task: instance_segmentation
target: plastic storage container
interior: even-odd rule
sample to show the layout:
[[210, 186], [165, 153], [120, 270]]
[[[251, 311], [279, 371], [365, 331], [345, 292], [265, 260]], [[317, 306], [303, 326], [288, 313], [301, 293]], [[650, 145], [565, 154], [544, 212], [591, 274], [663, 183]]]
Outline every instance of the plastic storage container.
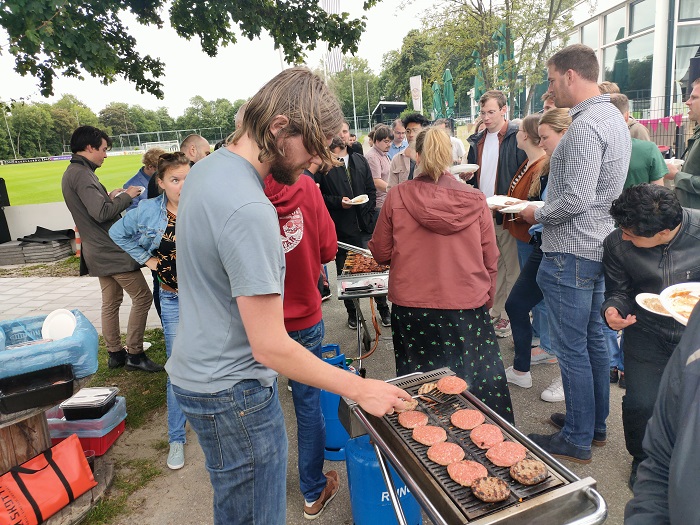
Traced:
[[[114, 429], [104, 436], [97, 438], [91, 438], [79, 437], [79, 440], [84, 451], [93, 450], [97, 457], [104, 455], [114, 443], [119, 436], [125, 431], [125, 422], [121, 421]], [[51, 438], [52, 447], [53, 446], [67, 438]]]
[[[321, 390], [320, 398], [321, 408], [324, 416], [326, 429], [326, 443], [324, 451], [324, 456], [326, 460], [339, 461], [345, 460], [345, 445], [350, 438], [349, 435], [338, 418], [338, 410], [340, 398], [337, 394]], [[346, 365], [345, 355], [340, 352], [340, 346], [336, 344], [329, 344], [322, 347], [323, 360], [332, 365], [353, 372]]]
[[84, 388], [59, 405], [63, 413], [66, 420], [98, 419], [103, 416], [114, 406], [119, 389], [115, 387], [98, 387], [96, 388]]
[[50, 405], [68, 398], [72, 395], [74, 379], [71, 365], [60, 365], [0, 379], [0, 412], [7, 414], [18, 412], [24, 410]]
[[98, 335], [96, 329], [80, 311], [75, 309], [70, 311], [76, 316], [78, 322], [72, 336], [52, 341], [45, 341], [9, 349], [6, 347], [42, 340], [41, 329], [46, 315], [22, 318], [0, 322], [0, 379], [64, 364], [72, 364], [74, 377], [78, 379], [94, 374], [97, 370]]

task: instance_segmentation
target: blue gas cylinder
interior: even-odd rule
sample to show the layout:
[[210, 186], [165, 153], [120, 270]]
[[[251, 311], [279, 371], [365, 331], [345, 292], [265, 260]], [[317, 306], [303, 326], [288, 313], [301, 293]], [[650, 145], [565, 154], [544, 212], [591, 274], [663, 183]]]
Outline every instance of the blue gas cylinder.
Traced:
[[[370, 444], [369, 437], [365, 435], [348, 441], [345, 448], [348, 480], [353, 520], [355, 525], [390, 525], [398, 523], [389, 495], [388, 489], [381, 472], [374, 447]], [[409, 525], [422, 525], [422, 519], [420, 506], [393, 468], [389, 466], [390, 473], [399, 498], [404, 515]]]
[[[338, 410], [340, 399], [339, 395], [323, 390], [321, 390], [320, 398], [321, 408], [325, 419], [326, 435], [326, 442], [324, 452], [324, 456], [326, 460], [339, 461], [345, 460], [345, 446], [350, 437], [340, 421], [338, 417]], [[354, 369], [349, 369], [346, 363], [345, 355], [340, 352], [340, 346], [336, 344], [329, 344], [322, 347], [323, 360], [330, 364], [354, 373]]]

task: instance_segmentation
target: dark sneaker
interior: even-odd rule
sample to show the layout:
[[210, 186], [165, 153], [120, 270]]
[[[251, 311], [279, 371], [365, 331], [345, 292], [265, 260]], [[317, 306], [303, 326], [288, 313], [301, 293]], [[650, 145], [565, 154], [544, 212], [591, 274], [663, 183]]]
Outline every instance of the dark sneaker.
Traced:
[[381, 323], [383, 327], [390, 327], [391, 325], [391, 318], [389, 309], [384, 311], [380, 311]]
[[[563, 428], [565, 420], [565, 413], [553, 413], [547, 421], [550, 424], [556, 428], [559, 429]], [[601, 447], [606, 445], [606, 433], [594, 431], [594, 436], [592, 442], [593, 445]]]
[[565, 441], [560, 432], [551, 435], [529, 434], [527, 437], [551, 455], [557, 458], [579, 463], [586, 464], [592, 462], [592, 454], [591, 450], [585, 450], [577, 447]]
[[619, 373], [619, 377], [618, 386], [619, 388], [626, 389], [626, 386], [625, 373], [621, 371]]
[[332, 293], [330, 290], [330, 288], [324, 288], [323, 293], [322, 291], [321, 298], [322, 302], [327, 300], [331, 298], [332, 297]]
[[610, 383], [613, 384], [618, 383], [619, 378], [618, 369], [615, 367], [610, 369]]
[[320, 516], [326, 507], [335, 496], [339, 489], [339, 483], [337, 471], [331, 470], [325, 474], [327, 482], [325, 487], [317, 501], [310, 505], [305, 503], [304, 508], [304, 516], [306, 519], [313, 520]]
[[356, 314], [348, 314], [348, 327], [351, 329], [357, 329], [357, 319]]
[[127, 353], [125, 349], [120, 350], [115, 352], [109, 352], [108, 365], [109, 369], [114, 369], [122, 367], [126, 364], [127, 357]]
[[150, 360], [144, 352], [136, 354], [128, 354], [127, 357], [125, 367], [126, 370], [134, 371], [138, 370], [148, 372], [160, 372], [164, 370], [164, 367]]

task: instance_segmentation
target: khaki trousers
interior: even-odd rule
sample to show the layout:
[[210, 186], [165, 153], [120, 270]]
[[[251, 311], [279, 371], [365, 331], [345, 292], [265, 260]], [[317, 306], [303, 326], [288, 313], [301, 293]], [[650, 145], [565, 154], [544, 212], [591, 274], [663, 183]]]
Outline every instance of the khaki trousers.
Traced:
[[516, 239], [501, 225], [497, 225], [494, 218], [494, 225], [496, 236], [497, 244], [500, 254], [498, 260], [496, 294], [494, 299], [494, 303], [490, 311], [491, 315], [495, 318], [501, 317], [508, 318], [505, 308], [506, 301], [520, 273], [520, 268], [518, 258]]
[[99, 277], [102, 294], [102, 307], [101, 311], [102, 323], [102, 332], [108, 352], [114, 352], [122, 349], [121, 334], [119, 322], [119, 310], [123, 300], [123, 292], [126, 291], [132, 301], [127, 328], [127, 349], [130, 354], [135, 354], [143, 352], [143, 338], [149, 310], [152, 303], [153, 297], [140, 269], [136, 271], [117, 274], [109, 276]]

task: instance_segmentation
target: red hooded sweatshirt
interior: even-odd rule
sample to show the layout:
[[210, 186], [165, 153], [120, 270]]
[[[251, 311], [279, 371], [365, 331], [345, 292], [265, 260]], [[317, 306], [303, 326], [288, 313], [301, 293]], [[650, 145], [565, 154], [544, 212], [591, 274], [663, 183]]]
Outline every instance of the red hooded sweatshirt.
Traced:
[[297, 182], [290, 186], [276, 182], [269, 174], [264, 181], [266, 195], [275, 207], [279, 218], [281, 241], [285, 252], [286, 266], [283, 306], [286, 331], [297, 331], [307, 329], [318, 323], [322, 319], [321, 300], [317, 285], [322, 265], [334, 259], [337, 249], [337, 240], [334, 224], [330, 216], [320, 191], [311, 177], [302, 174]]

